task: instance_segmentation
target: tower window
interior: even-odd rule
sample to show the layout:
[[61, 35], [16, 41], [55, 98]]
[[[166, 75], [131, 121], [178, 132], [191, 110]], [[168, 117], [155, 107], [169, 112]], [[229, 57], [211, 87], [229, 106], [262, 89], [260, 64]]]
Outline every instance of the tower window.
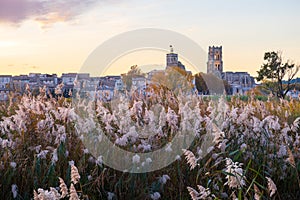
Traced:
[[219, 64], [215, 64], [215, 69], [219, 71], [221, 71], [221, 65]]

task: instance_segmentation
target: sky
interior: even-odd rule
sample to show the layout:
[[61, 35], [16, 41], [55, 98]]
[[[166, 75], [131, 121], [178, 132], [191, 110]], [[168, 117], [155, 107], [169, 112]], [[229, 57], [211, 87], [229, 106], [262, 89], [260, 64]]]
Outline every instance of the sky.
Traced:
[[[282, 51], [284, 58], [300, 64], [300, 15], [299, 11], [300, 1], [296, 0], [216, 0], [210, 1], [202, 0], [66, 0], [0, 0], [0, 74], [27, 74], [31, 72], [42, 73], [54, 73], [79, 72], [87, 57], [100, 45], [114, 36], [129, 31], [145, 28], [156, 28], [174, 31], [184, 35], [194, 41], [207, 52], [209, 46], [223, 46], [223, 53], [224, 71], [246, 71], [255, 76], [263, 62], [263, 54], [268, 51]], [[130, 66], [136, 64], [140, 66], [155, 65], [163, 65], [165, 61], [165, 52], [156, 52], [146, 51], [129, 54], [115, 62], [114, 70], [109, 70], [109, 73], [120, 73], [128, 70]]]

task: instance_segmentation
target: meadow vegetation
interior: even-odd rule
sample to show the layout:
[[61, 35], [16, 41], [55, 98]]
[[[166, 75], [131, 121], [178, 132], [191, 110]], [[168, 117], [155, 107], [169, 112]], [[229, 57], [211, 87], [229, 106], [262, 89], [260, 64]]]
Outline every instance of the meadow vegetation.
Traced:
[[[189, 96], [180, 93], [176, 95], [163, 91], [148, 99], [139, 98], [129, 99], [120, 98], [114, 103], [104, 102], [88, 103], [84, 101], [74, 106], [71, 100], [63, 97], [47, 97], [46, 90], [41, 89], [40, 94], [34, 97], [29, 90], [21, 97], [13, 98], [8, 102], [1, 103], [0, 112], [0, 199], [167, 199], [300, 199], [300, 191], [299, 173], [300, 167], [300, 100], [286, 100], [269, 97], [262, 100], [252, 95], [242, 98], [237, 96], [212, 98], [193, 95]], [[101, 134], [107, 135], [114, 144], [126, 150], [141, 153], [163, 148], [175, 134], [182, 134], [186, 131], [195, 133], [195, 139], [189, 149], [184, 149], [172, 164], [158, 171], [138, 174], [117, 171], [105, 165], [101, 156], [95, 157], [83, 143], [84, 137], [83, 132], [93, 132], [101, 145]], [[148, 138], [139, 138], [139, 131], [133, 131], [133, 125], [154, 133]], [[97, 115], [90, 116], [92, 109]]]

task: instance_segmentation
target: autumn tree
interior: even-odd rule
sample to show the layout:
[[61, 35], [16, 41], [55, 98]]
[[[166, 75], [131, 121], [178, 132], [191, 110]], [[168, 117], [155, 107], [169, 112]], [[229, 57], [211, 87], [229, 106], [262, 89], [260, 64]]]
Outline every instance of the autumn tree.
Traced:
[[130, 67], [130, 69], [127, 73], [123, 74], [122, 75], [122, 79], [127, 91], [129, 91], [131, 89], [132, 85], [132, 78], [138, 76], [144, 76], [144, 74], [141, 70], [137, 65], [134, 65]]
[[180, 90], [182, 92], [187, 93], [191, 92], [193, 88], [192, 79], [193, 78], [191, 73], [186, 72], [185, 70], [178, 67], [170, 67], [163, 71], [155, 73], [152, 78], [152, 82], [166, 87], [170, 90], [177, 94], [178, 94]]
[[256, 77], [257, 81], [263, 81], [263, 87], [279, 98], [285, 98], [286, 94], [291, 90], [293, 86], [291, 82], [297, 73], [299, 69], [299, 66], [297, 66], [293, 63], [289, 61], [284, 62], [282, 56], [281, 52], [269, 52], [265, 53], [264, 58], [265, 63], [261, 66], [261, 70], [257, 71], [258, 75], [258, 77]]

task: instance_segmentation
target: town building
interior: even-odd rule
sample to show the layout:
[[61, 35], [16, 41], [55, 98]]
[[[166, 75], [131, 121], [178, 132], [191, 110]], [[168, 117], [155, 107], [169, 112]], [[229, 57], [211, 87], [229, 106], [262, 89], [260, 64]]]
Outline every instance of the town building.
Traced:
[[293, 90], [291, 90], [287, 92], [287, 96], [291, 98], [298, 99], [300, 99], [300, 91], [299, 91], [295, 89]]
[[[59, 77], [55, 74], [30, 73], [29, 75], [21, 75], [17, 76], [5, 75], [0, 75], [0, 100], [7, 100], [10, 91], [13, 91], [17, 94], [21, 95], [25, 92], [27, 84], [29, 86], [31, 91], [38, 94], [40, 88], [46, 87], [47, 92], [54, 94], [59, 90], [61, 95], [68, 97], [72, 96], [75, 90], [80, 92], [84, 97], [89, 96], [94, 99], [95, 98], [110, 100], [114, 96], [116, 92], [125, 90], [123, 81], [121, 76], [90, 77], [89, 73], [63, 73], [61, 77]], [[223, 72], [223, 52], [222, 46], [213, 46], [208, 49], [207, 74], [213, 74], [219, 78], [227, 81], [232, 88], [232, 94], [243, 94], [255, 85], [254, 79], [248, 72], [232, 72], [228, 71]], [[186, 71], [186, 67], [179, 61], [178, 54], [174, 52], [173, 46], [170, 44], [170, 52], [166, 54], [166, 66], [165, 70], [153, 70], [144, 75], [137, 75], [132, 77], [132, 90], [134, 90], [141, 94], [145, 93], [146, 89], [149, 84], [156, 84], [154, 79], [159, 79], [162, 77], [167, 77], [169, 69], [180, 69], [185, 71], [187, 75], [191, 74], [191, 71]]]
[[11, 87], [10, 85], [12, 80], [12, 76], [10, 75], [0, 75], [0, 89], [10, 88]]
[[12, 86], [15, 93], [21, 95], [23, 94], [25, 90], [27, 85], [29, 85], [30, 77], [27, 75], [21, 75], [17, 76], [14, 76], [12, 79], [12, 85], [14, 86]]
[[10, 75], [0, 75], [0, 101], [4, 101], [8, 100], [10, 91], [12, 90], [12, 76]]
[[231, 85], [233, 94], [243, 94], [248, 91], [252, 89], [255, 84], [254, 78], [247, 72], [225, 72], [222, 74], [222, 78], [228, 82]]
[[87, 86], [89, 86], [89, 82], [90, 76], [88, 73], [63, 73], [61, 77], [61, 83], [63, 84], [62, 91], [63, 92], [63, 96], [68, 97], [72, 96], [75, 88], [78, 91]]
[[110, 101], [114, 97], [116, 93], [123, 90], [124, 88], [123, 82], [121, 78], [121, 76], [107, 76], [105, 77], [101, 77], [99, 81], [97, 89], [96, 98], [97, 98], [104, 101]]
[[147, 81], [146, 77], [145, 77], [141, 75], [142, 76], [136, 76], [132, 77], [132, 90], [145, 91], [146, 87]]
[[77, 73], [63, 73], [61, 77], [62, 82], [64, 85], [73, 86], [74, 86], [74, 83], [76, 79], [77, 75]]

